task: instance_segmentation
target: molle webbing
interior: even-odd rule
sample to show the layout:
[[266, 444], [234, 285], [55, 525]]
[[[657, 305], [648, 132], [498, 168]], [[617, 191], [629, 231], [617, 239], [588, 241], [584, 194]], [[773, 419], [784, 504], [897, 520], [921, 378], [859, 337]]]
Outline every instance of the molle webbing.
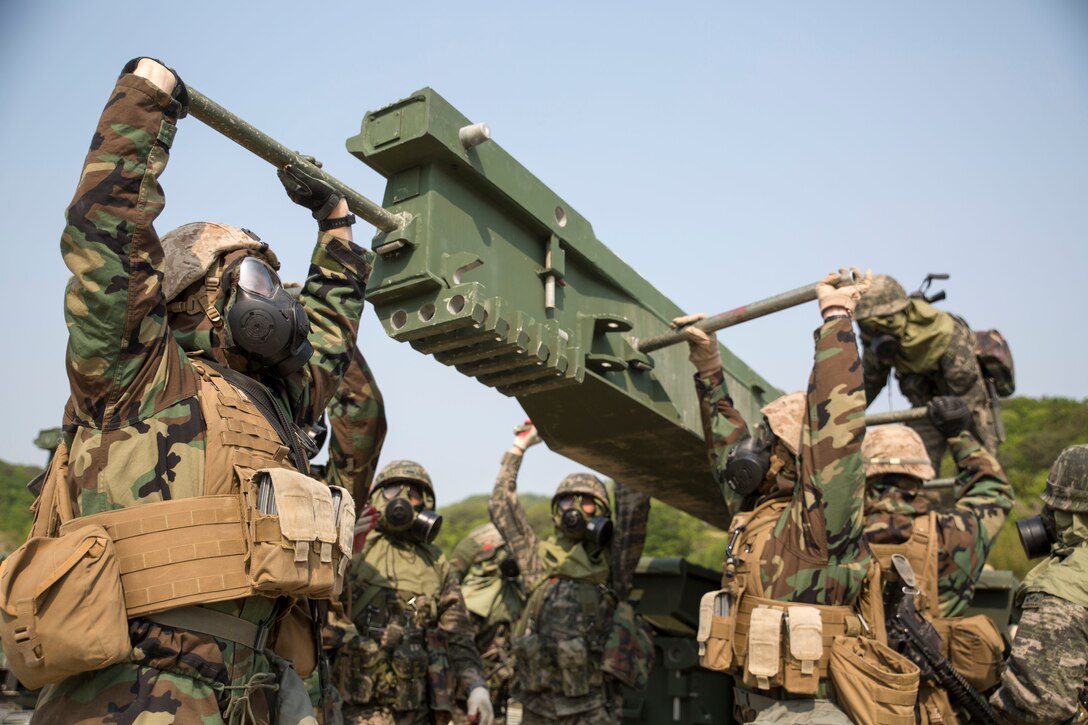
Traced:
[[63, 525], [61, 531], [92, 524], [101, 525], [113, 540], [119, 562], [128, 617], [150, 614], [183, 606], [235, 599], [255, 594], [246, 572], [246, 547], [239, 496], [204, 496], [142, 505], [78, 518]]
[[854, 610], [847, 606], [835, 606], [817, 605], [760, 598], [746, 593], [742, 596], [737, 614], [733, 644], [735, 656], [734, 661], [739, 665], [743, 665], [747, 654], [750, 625], [753, 610], [760, 606], [782, 609], [787, 612], [791, 606], [814, 608], [819, 611], [822, 624], [823, 651], [817, 664], [818, 674], [821, 679], [827, 678], [829, 657], [832, 643], [835, 637], [860, 635], [862, 628], [862, 624]]
[[869, 543], [872, 553], [879, 563], [886, 581], [895, 581], [898, 577], [894, 571], [891, 562], [892, 554], [902, 553], [909, 561], [916, 577], [927, 617], [932, 619], [941, 616], [938, 583], [938, 536], [935, 512], [930, 512], [926, 515], [914, 518], [912, 534], [908, 540], [900, 544], [881, 544]]

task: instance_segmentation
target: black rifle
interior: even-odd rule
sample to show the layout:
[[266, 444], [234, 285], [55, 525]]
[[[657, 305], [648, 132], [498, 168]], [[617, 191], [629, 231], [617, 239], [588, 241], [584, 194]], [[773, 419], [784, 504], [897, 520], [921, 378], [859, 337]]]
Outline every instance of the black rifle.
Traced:
[[972, 722], [996, 724], [996, 717], [987, 700], [979, 693], [957, 672], [940, 652], [941, 638], [934, 626], [917, 613], [914, 601], [917, 590], [908, 586], [904, 586], [888, 617], [887, 632], [889, 646], [905, 656], [920, 668], [922, 679], [933, 681], [949, 694], [955, 704], [967, 712]]

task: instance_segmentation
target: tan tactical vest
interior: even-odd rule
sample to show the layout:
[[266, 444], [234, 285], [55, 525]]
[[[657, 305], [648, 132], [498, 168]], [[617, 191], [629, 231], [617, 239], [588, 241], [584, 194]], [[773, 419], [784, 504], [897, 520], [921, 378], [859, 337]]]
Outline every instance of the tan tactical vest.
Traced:
[[[152, 614], [176, 608], [258, 595], [273, 597], [288, 595], [326, 598], [338, 595], [350, 556], [355, 505], [344, 489], [332, 489], [295, 471], [289, 462], [287, 446], [251, 401], [208, 365], [190, 359], [199, 377], [198, 397], [206, 430], [204, 496], [138, 505], [64, 521], [40, 511], [32, 535], [61, 535], [89, 524], [101, 525], [115, 542], [128, 617]], [[278, 516], [257, 512], [258, 492], [254, 474], [265, 470], [274, 484]], [[54, 456], [44, 486], [68, 496], [66, 450], [62, 445]]]
[[908, 559], [917, 580], [919, 592], [918, 610], [924, 611], [926, 618], [932, 621], [940, 617], [940, 610], [938, 584], [939, 545], [936, 521], [937, 512], [929, 512], [926, 516], [914, 518], [912, 536], [906, 541], [899, 544], [878, 544], [870, 543], [870, 549], [879, 563], [885, 581], [895, 580], [899, 577], [893, 570], [891, 559], [892, 555], [898, 553], [903, 555]]
[[734, 517], [730, 529], [736, 561], [723, 565], [723, 589], [703, 595], [699, 631], [700, 661], [704, 667], [731, 673], [747, 687], [763, 690], [781, 688], [794, 695], [817, 695], [821, 682], [826, 682], [832, 643], [835, 637], [863, 636], [885, 642], [883, 608], [880, 593], [880, 569], [874, 565], [856, 602], [852, 605], [831, 606], [786, 602], [765, 597], [759, 569], [762, 553], [780, 516], [790, 503], [789, 499], [775, 499]]

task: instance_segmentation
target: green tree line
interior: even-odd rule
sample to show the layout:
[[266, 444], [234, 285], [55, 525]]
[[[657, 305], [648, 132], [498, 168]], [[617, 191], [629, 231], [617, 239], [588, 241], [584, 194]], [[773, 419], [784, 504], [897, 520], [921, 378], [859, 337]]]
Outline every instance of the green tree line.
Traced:
[[[1017, 503], [991, 553], [990, 563], [996, 569], [1010, 569], [1021, 577], [1031, 566], [1022, 553], [1014, 521], [1039, 513], [1040, 497], [1051, 464], [1062, 449], [1075, 443], [1088, 443], [1088, 402], [1059, 398], [1013, 398], [1005, 402], [1003, 412], [1007, 436], [998, 456], [1016, 493]], [[678, 556], [713, 569], [719, 569], [725, 545], [725, 533], [656, 500], [651, 508], [645, 551], [646, 556]], [[0, 547], [8, 551], [24, 540], [31, 521], [29, 508], [33, 498], [24, 485], [41, 471], [36, 467], [0, 463]], [[435, 542], [447, 553], [475, 527], [487, 521], [487, 495], [482, 493], [453, 504], [440, 506], [444, 524]], [[544, 536], [552, 531], [548, 497], [524, 493], [522, 498], [530, 523]]]

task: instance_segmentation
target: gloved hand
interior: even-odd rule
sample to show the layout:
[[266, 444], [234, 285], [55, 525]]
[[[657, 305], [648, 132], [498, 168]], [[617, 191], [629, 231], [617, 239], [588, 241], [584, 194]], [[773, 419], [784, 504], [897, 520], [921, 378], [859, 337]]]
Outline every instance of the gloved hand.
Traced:
[[675, 329], [681, 329], [687, 340], [689, 347], [689, 359], [695, 367], [701, 377], [707, 377], [720, 371], [722, 367], [719, 348], [715, 333], [704, 331], [690, 325], [706, 318], [706, 313], [695, 313], [690, 315], [674, 318], [669, 325]]
[[336, 189], [326, 182], [310, 175], [298, 167], [290, 164], [277, 171], [277, 175], [284, 187], [290, 199], [297, 204], [311, 210], [314, 218], [320, 221], [326, 219], [343, 197]]
[[354, 529], [353, 550], [353, 554], [359, 553], [363, 547], [368, 534], [376, 528], [381, 515], [373, 505], [367, 505], [358, 515]]
[[957, 396], [937, 396], [930, 400], [926, 406], [929, 419], [935, 428], [946, 438], [952, 438], [963, 432], [971, 421], [971, 414], [967, 403], [961, 398]]
[[523, 453], [528, 448], [541, 442], [541, 439], [535, 427], [530, 420], [526, 420], [524, 424], [515, 429], [516, 434], [512, 446], [519, 449]]
[[842, 277], [849, 272], [844, 268], [840, 268], [839, 272], [829, 274], [818, 283], [816, 287], [817, 298], [821, 314], [826, 315], [827, 311], [837, 307], [844, 308], [848, 314], [852, 314], [855, 308], [857, 300], [868, 290], [872, 280], [872, 273], [868, 269], [863, 276], [856, 266], [848, 270], [853, 273], [857, 281], [850, 284], [841, 284]]
[[466, 713], [470, 723], [478, 723], [478, 725], [493, 725], [494, 719], [494, 712], [487, 687], [478, 686], [470, 692], [467, 701]]

